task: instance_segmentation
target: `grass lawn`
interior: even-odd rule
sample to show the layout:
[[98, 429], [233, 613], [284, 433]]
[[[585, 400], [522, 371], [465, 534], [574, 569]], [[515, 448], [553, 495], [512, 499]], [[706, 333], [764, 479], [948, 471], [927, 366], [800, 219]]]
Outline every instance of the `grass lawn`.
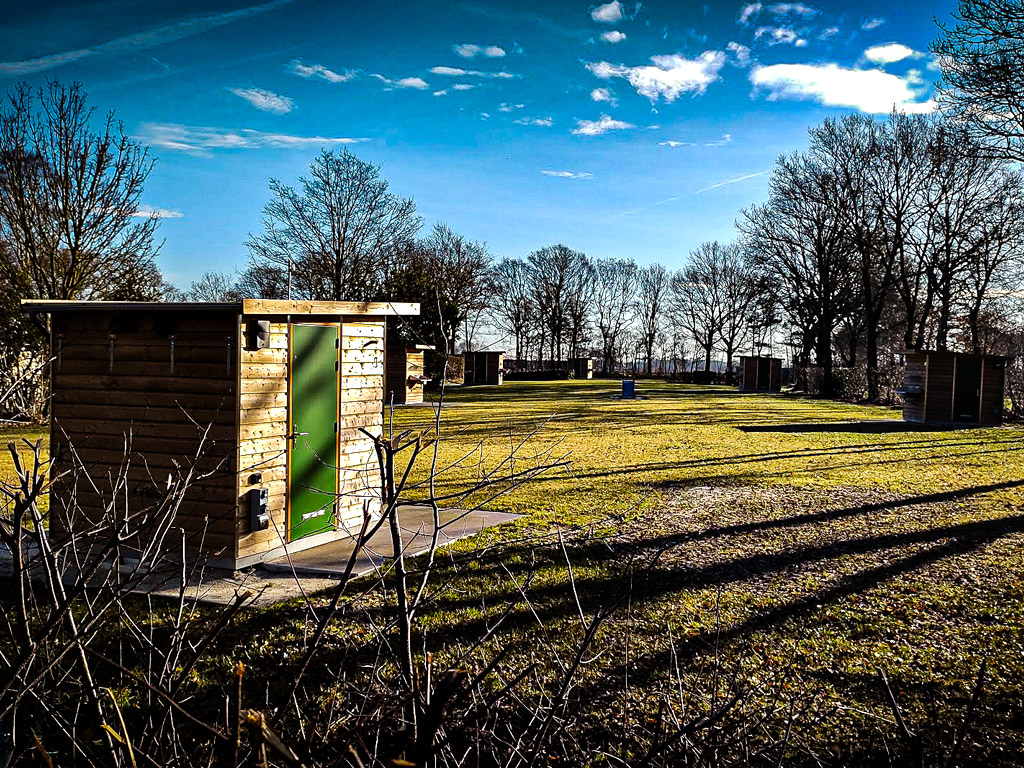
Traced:
[[[443, 416], [442, 465], [468, 455], [474, 458], [437, 485], [441, 491], [459, 488], [507, 455], [510, 443], [537, 429], [528, 446], [567, 455], [572, 464], [486, 503], [492, 508], [525, 514], [518, 527], [534, 533], [563, 531], [584, 610], [593, 610], [630, 579], [634, 588], [628, 611], [620, 611], [606, 629], [603, 655], [589, 668], [583, 693], [602, 714], [621, 710], [622, 683], [628, 676], [638, 707], [678, 664], [685, 683], [699, 689], [711, 658], [718, 653], [768, 700], [786, 690], [811, 700], [823, 719], [813, 738], [834, 752], [856, 732], [861, 744], [896, 732], [877, 670], [885, 671], [912, 731], [920, 730], [937, 755], [952, 742], [982, 659], [989, 663], [983, 697], [966, 748], [971, 757], [1014, 763], [1024, 736], [1021, 682], [1024, 678], [1024, 491], [1024, 432], [1016, 428], [947, 429], [865, 421], [901, 419], [898, 411], [780, 396], [742, 395], [726, 389], [640, 382], [641, 401], [617, 400], [618, 383], [598, 381], [511, 384], [451, 390]], [[421, 624], [445, 643], [468, 637], [518, 596], [511, 577], [532, 568], [531, 598], [537, 615], [562, 639], [580, 636], [562, 550], [551, 545], [540, 554], [503, 556], [503, 567], [462, 571]], [[505, 626], [521, 641], [525, 659], [537, 637], [537, 618], [524, 609]], [[396, 411], [395, 429], [423, 426], [432, 416], [427, 408]], [[505, 529], [487, 536], [494, 541], [524, 532]]]
[[[457, 465], [437, 479], [440, 493], [463, 490], [508, 456], [509, 446], [532, 434], [517, 460], [517, 470], [559, 455], [571, 463], [494, 499], [478, 493], [469, 502], [525, 515], [519, 521], [458, 544], [436, 577], [431, 602], [418, 619], [416, 645], [449, 660], [504, 615], [500, 633], [477, 652], [480, 665], [498, 648], [506, 650], [505, 679], [535, 663], [546, 679], [582, 636], [580, 615], [616, 604], [574, 688], [578, 724], [594, 749], [634, 758], [633, 730], [667, 708], [685, 719], [740, 688], [751, 691], [732, 714], [735, 734], [749, 727], [749, 739], [781, 734], [791, 713], [796, 717], [786, 763], [884, 764], [908, 753], [877, 672], [885, 672], [909, 730], [921, 739], [929, 763], [941, 764], [957, 733], [982, 661], [988, 662], [984, 687], [958, 761], [1015, 766], [1024, 737], [1024, 431], [1016, 427], [981, 429], [905, 428], [897, 411], [782, 396], [743, 395], [721, 388], [637, 382], [643, 400], [621, 401], [616, 381], [513, 383], [449, 391], [442, 415], [441, 466]], [[252, 672], [252, 690], [264, 691], [289, 678], [285, 667], [300, 655], [310, 619], [303, 606], [294, 604], [246, 613], [195, 678], [217, 694], [240, 658]], [[319, 663], [327, 680], [380, 623], [381, 600], [372, 593], [360, 598], [329, 637]], [[396, 409], [394, 430], [424, 428], [432, 419], [431, 408]], [[423, 481], [428, 463], [422, 459], [412, 475]]]

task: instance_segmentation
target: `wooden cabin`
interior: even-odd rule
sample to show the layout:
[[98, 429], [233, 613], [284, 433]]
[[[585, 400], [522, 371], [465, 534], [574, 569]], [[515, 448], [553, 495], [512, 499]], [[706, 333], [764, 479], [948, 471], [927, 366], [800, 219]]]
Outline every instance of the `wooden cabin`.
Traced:
[[586, 379], [588, 380], [593, 378], [593, 358], [584, 357], [582, 358], [573, 358], [569, 360], [570, 371], [575, 379]]
[[386, 360], [384, 398], [385, 405], [415, 404], [423, 402], [424, 384], [430, 380], [424, 373], [424, 352], [434, 348], [424, 345], [397, 345], [388, 345], [385, 355]]
[[464, 352], [464, 385], [503, 385], [505, 371], [504, 366], [504, 352], [483, 351], [485, 352]]
[[903, 398], [903, 419], [910, 422], [953, 423], [987, 425], [1001, 425], [1004, 405], [1004, 383], [1006, 358], [1002, 356], [930, 351], [907, 350], [903, 353], [905, 357], [904, 386], [896, 392]]
[[[343, 537], [361, 522], [364, 508], [380, 513], [379, 477], [372, 439], [359, 430], [381, 435], [385, 325], [388, 316], [418, 314], [418, 305], [366, 302], [244, 300], [222, 303], [72, 302], [28, 301], [26, 311], [49, 315], [52, 350], [52, 399], [51, 444], [55, 477], [76, 458], [94, 479], [116, 471], [128, 453], [129, 503], [145, 504], [182, 467], [194, 467], [201, 476], [187, 492], [177, 518], [192, 551], [209, 556], [215, 564], [236, 568]], [[83, 480], [55, 487], [50, 500], [86, 523], [99, 501]]]
[[740, 371], [739, 392], [781, 392], [782, 372], [782, 360], [776, 357], [754, 356], [740, 356]]

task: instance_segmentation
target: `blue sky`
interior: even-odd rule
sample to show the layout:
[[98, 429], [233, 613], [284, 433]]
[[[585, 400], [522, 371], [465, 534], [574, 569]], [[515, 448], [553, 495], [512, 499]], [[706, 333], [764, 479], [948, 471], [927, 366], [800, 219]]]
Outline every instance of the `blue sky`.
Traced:
[[870, 1], [693, 4], [660, 0], [640, 3], [526, 2], [495, 0], [354, 3], [299, 0], [245, 3], [114, 0], [13, 3], [0, 26], [0, 85], [5, 91], [20, 80], [41, 84], [48, 78], [82, 82], [99, 111], [115, 110], [130, 134], [149, 145], [158, 161], [145, 190], [146, 208], [162, 212], [160, 266], [168, 278], [183, 287], [207, 270], [229, 271], [246, 263], [246, 234], [258, 231], [269, 177], [295, 183], [321, 145], [348, 149], [379, 165], [395, 192], [414, 198], [427, 227], [440, 220], [472, 238], [486, 241], [496, 257], [519, 257], [560, 241], [593, 257], [627, 257], [677, 268], [701, 240], [732, 239], [739, 209], [765, 198], [768, 172], [778, 154], [805, 147], [807, 127], [846, 112], [931, 111], [936, 69], [926, 49], [955, 3], [899, 4]]

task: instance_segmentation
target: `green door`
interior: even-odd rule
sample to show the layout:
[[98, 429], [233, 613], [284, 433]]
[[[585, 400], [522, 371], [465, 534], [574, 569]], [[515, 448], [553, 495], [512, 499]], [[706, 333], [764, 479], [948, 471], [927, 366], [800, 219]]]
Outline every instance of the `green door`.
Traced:
[[289, 456], [289, 540], [295, 540], [305, 536], [334, 529], [338, 479], [338, 439], [337, 424], [339, 409], [339, 325], [304, 325], [291, 325], [291, 432]]

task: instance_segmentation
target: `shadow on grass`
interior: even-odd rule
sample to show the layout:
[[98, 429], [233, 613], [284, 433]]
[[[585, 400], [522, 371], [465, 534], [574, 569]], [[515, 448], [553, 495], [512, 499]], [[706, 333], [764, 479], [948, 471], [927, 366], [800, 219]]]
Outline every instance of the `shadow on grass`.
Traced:
[[984, 428], [973, 424], [930, 424], [907, 422], [900, 420], [867, 420], [854, 422], [763, 424], [738, 426], [739, 430], [749, 433], [844, 433], [881, 434], [915, 432], [942, 432], [956, 430], [964, 430]]

